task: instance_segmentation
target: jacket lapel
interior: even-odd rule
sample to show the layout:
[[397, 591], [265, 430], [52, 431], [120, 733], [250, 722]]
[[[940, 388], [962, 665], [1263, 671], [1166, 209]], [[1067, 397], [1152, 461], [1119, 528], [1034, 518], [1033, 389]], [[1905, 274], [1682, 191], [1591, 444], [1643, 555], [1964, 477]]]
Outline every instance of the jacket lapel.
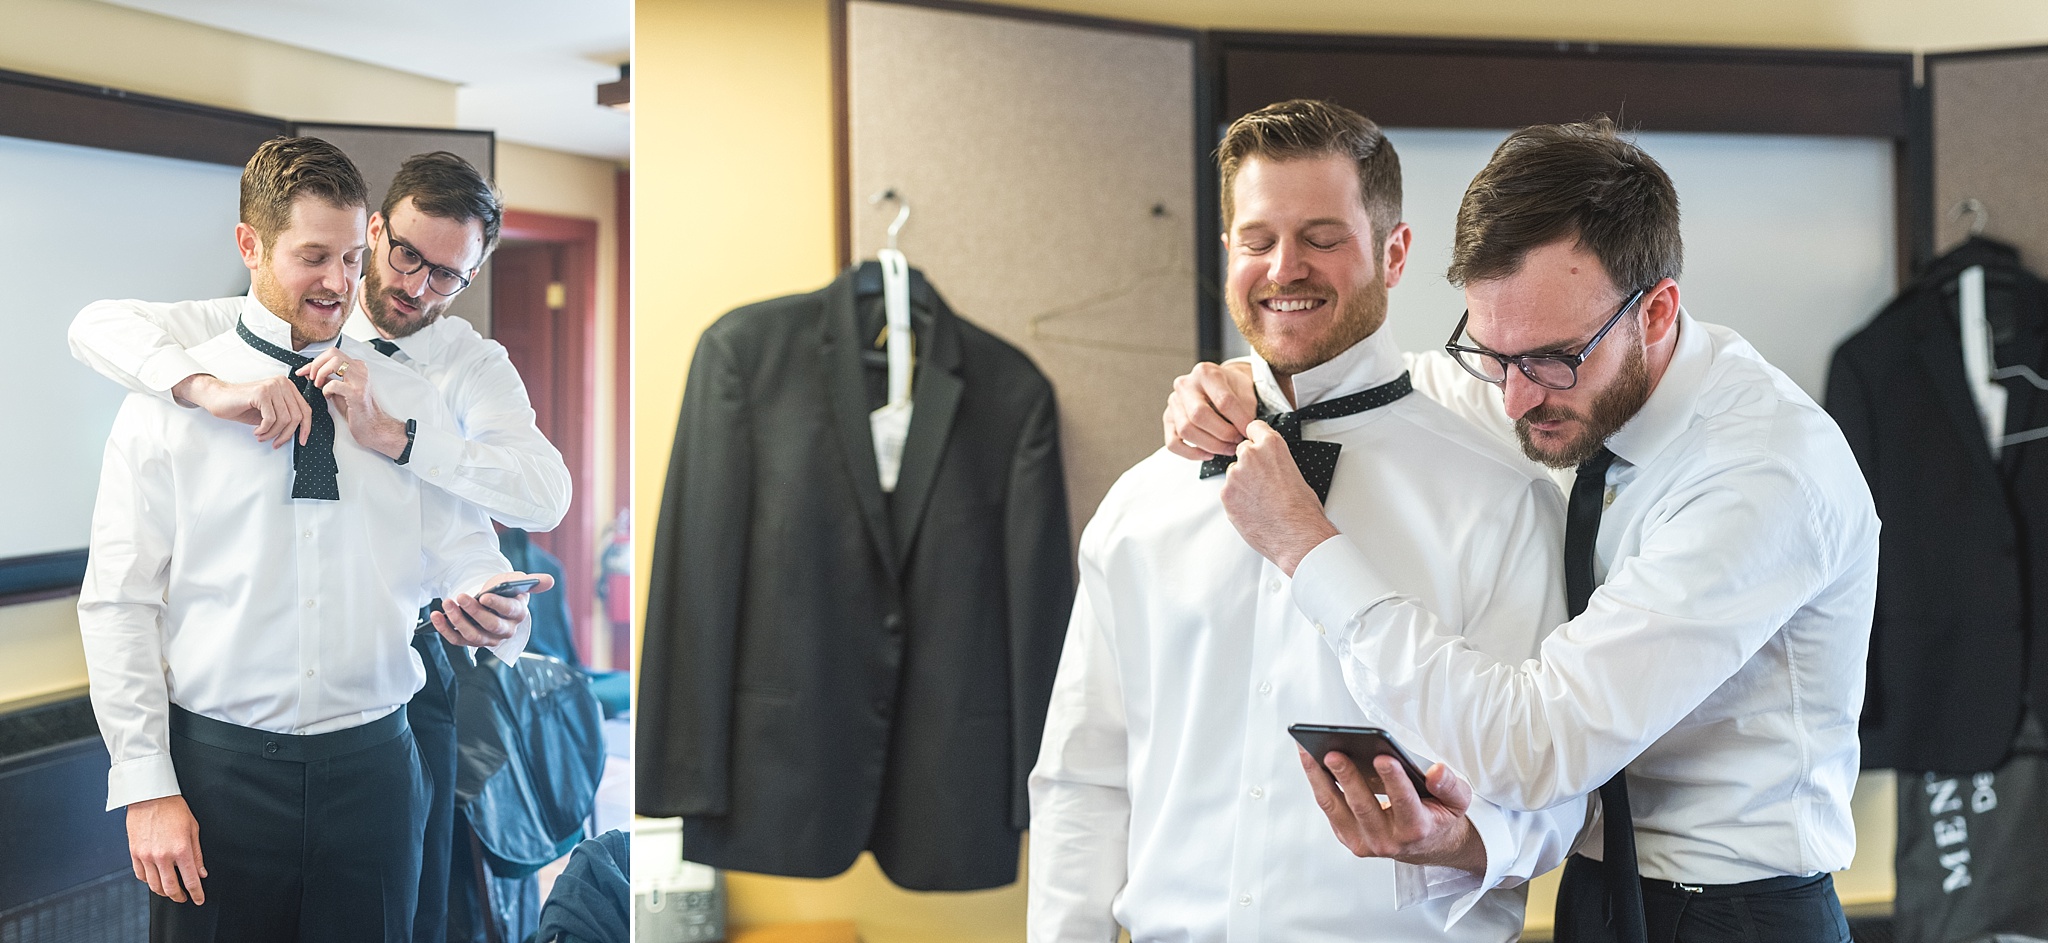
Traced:
[[[869, 415], [855, 300], [858, 268], [846, 271], [826, 289], [826, 314], [820, 353], [841, 448], [851, 487], [879, 558], [883, 559], [893, 581], [899, 572], [898, 558], [890, 537], [890, 528], [881, 491]], [[913, 424], [912, 442], [917, 433]]]
[[957, 319], [933, 290], [913, 284], [914, 303], [924, 302], [932, 312], [931, 336], [918, 339], [919, 360], [912, 392], [913, 411], [896, 488], [890, 503], [896, 558], [899, 568], [906, 564], [929, 501], [965, 383], [960, 374], [960, 350]]
[[1959, 329], [1956, 319], [1950, 316], [1941, 281], [1932, 279], [1923, 285], [1926, 306], [1918, 322], [1919, 334], [1918, 353], [1927, 369], [1937, 398], [1977, 472], [1995, 482], [1997, 475], [1984, 426], [1965, 380]]

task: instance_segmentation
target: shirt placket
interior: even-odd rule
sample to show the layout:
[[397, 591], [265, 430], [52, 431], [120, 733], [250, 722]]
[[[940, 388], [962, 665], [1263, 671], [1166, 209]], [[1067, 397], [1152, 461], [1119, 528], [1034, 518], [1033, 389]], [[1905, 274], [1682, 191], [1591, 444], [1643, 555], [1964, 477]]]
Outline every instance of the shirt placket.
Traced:
[[335, 501], [293, 500], [294, 519], [297, 535], [295, 561], [299, 597], [297, 626], [296, 705], [292, 712], [294, 732], [302, 731], [322, 715], [321, 690], [325, 668], [321, 658], [322, 629], [329, 617], [327, 611], [341, 602], [326, 591], [322, 577], [326, 570], [321, 547], [339, 536], [328, 532], [337, 525]]
[[1233, 845], [1229, 940], [1249, 942], [1263, 940], [1264, 912], [1273, 902], [1268, 900], [1270, 888], [1264, 883], [1273, 826], [1272, 815], [1276, 764], [1272, 761], [1277, 737], [1285, 737], [1286, 720], [1280, 716], [1279, 704], [1286, 679], [1279, 676], [1284, 664], [1283, 656], [1294, 611], [1287, 580], [1276, 566], [1268, 562], [1262, 565], [1253, 623], [1250, 668], [1247, 676], [1246, 713], [1240, 754], [1243, 758], [1235, 801], [1239, 804]]

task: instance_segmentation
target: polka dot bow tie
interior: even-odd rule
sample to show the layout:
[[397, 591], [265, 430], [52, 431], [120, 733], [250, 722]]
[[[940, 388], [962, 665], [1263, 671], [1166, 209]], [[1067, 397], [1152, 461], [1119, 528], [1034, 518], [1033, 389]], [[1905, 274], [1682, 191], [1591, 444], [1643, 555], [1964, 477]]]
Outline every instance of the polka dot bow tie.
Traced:
[[[1316, 403], [1291, 412], [1273, 413], [1261, 405], [1258, 418], [1267, 422], [1284, 438], [1303, 477], [1316, 493], [1320, 501], [1326, 502], [1341, 444], [1334, 442], [1307, 440], [1302, 439], [1302, 424], [1306, 421], [1328, 420], [1363, 412], [1393, 403], [1413, 391], [1410, 376], [1406, 371], [1394, 380], [1358, 393]], [[1222, 474], [1237, 460], [1234, 454], [1212, 458], [1202, 463], [1199, 477], [1207, 478]]]
[[312, 427], [306, 443], [301, 445], [294, 441], [292, 497], [321, 500], [339, 500], [337, 476], [338, 468], [333, 452], [335, 428], [324, 395], [308, 378], [297, 375], [295, 371], [313, 360], [259, 338], [243, 324], [237, 323], [238, 336], [256, 350], [286, 365], [293, 373], [290, 378], [311, 410]]

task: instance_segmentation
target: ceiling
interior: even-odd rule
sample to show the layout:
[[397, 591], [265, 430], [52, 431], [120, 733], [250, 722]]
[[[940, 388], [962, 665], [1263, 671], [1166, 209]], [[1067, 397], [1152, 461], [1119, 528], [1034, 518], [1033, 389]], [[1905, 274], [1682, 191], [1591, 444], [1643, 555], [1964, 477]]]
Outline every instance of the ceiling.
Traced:
[[458, 84], [457, 121], [459, 127], [495, 130], [500, 139], [591, 156], [624, 160], [629, 154], [630, 120], [627, 113], [595, 104], [595, 86], [618, 78], [618, 65], [630, 58], [631, 0], [435, 0], [429, 4], [410, 0], [106, 0], [114, 4]]

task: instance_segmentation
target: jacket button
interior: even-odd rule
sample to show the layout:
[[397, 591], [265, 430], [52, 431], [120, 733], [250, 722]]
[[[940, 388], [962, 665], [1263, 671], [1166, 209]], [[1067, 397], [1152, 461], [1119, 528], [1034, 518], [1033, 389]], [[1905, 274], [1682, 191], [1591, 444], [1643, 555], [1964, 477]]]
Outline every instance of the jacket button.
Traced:
[[901, 634], [904, 629], [905, 621], [901, 613], [890, 613], [883, 621], [884, 628], [891, 634]]

